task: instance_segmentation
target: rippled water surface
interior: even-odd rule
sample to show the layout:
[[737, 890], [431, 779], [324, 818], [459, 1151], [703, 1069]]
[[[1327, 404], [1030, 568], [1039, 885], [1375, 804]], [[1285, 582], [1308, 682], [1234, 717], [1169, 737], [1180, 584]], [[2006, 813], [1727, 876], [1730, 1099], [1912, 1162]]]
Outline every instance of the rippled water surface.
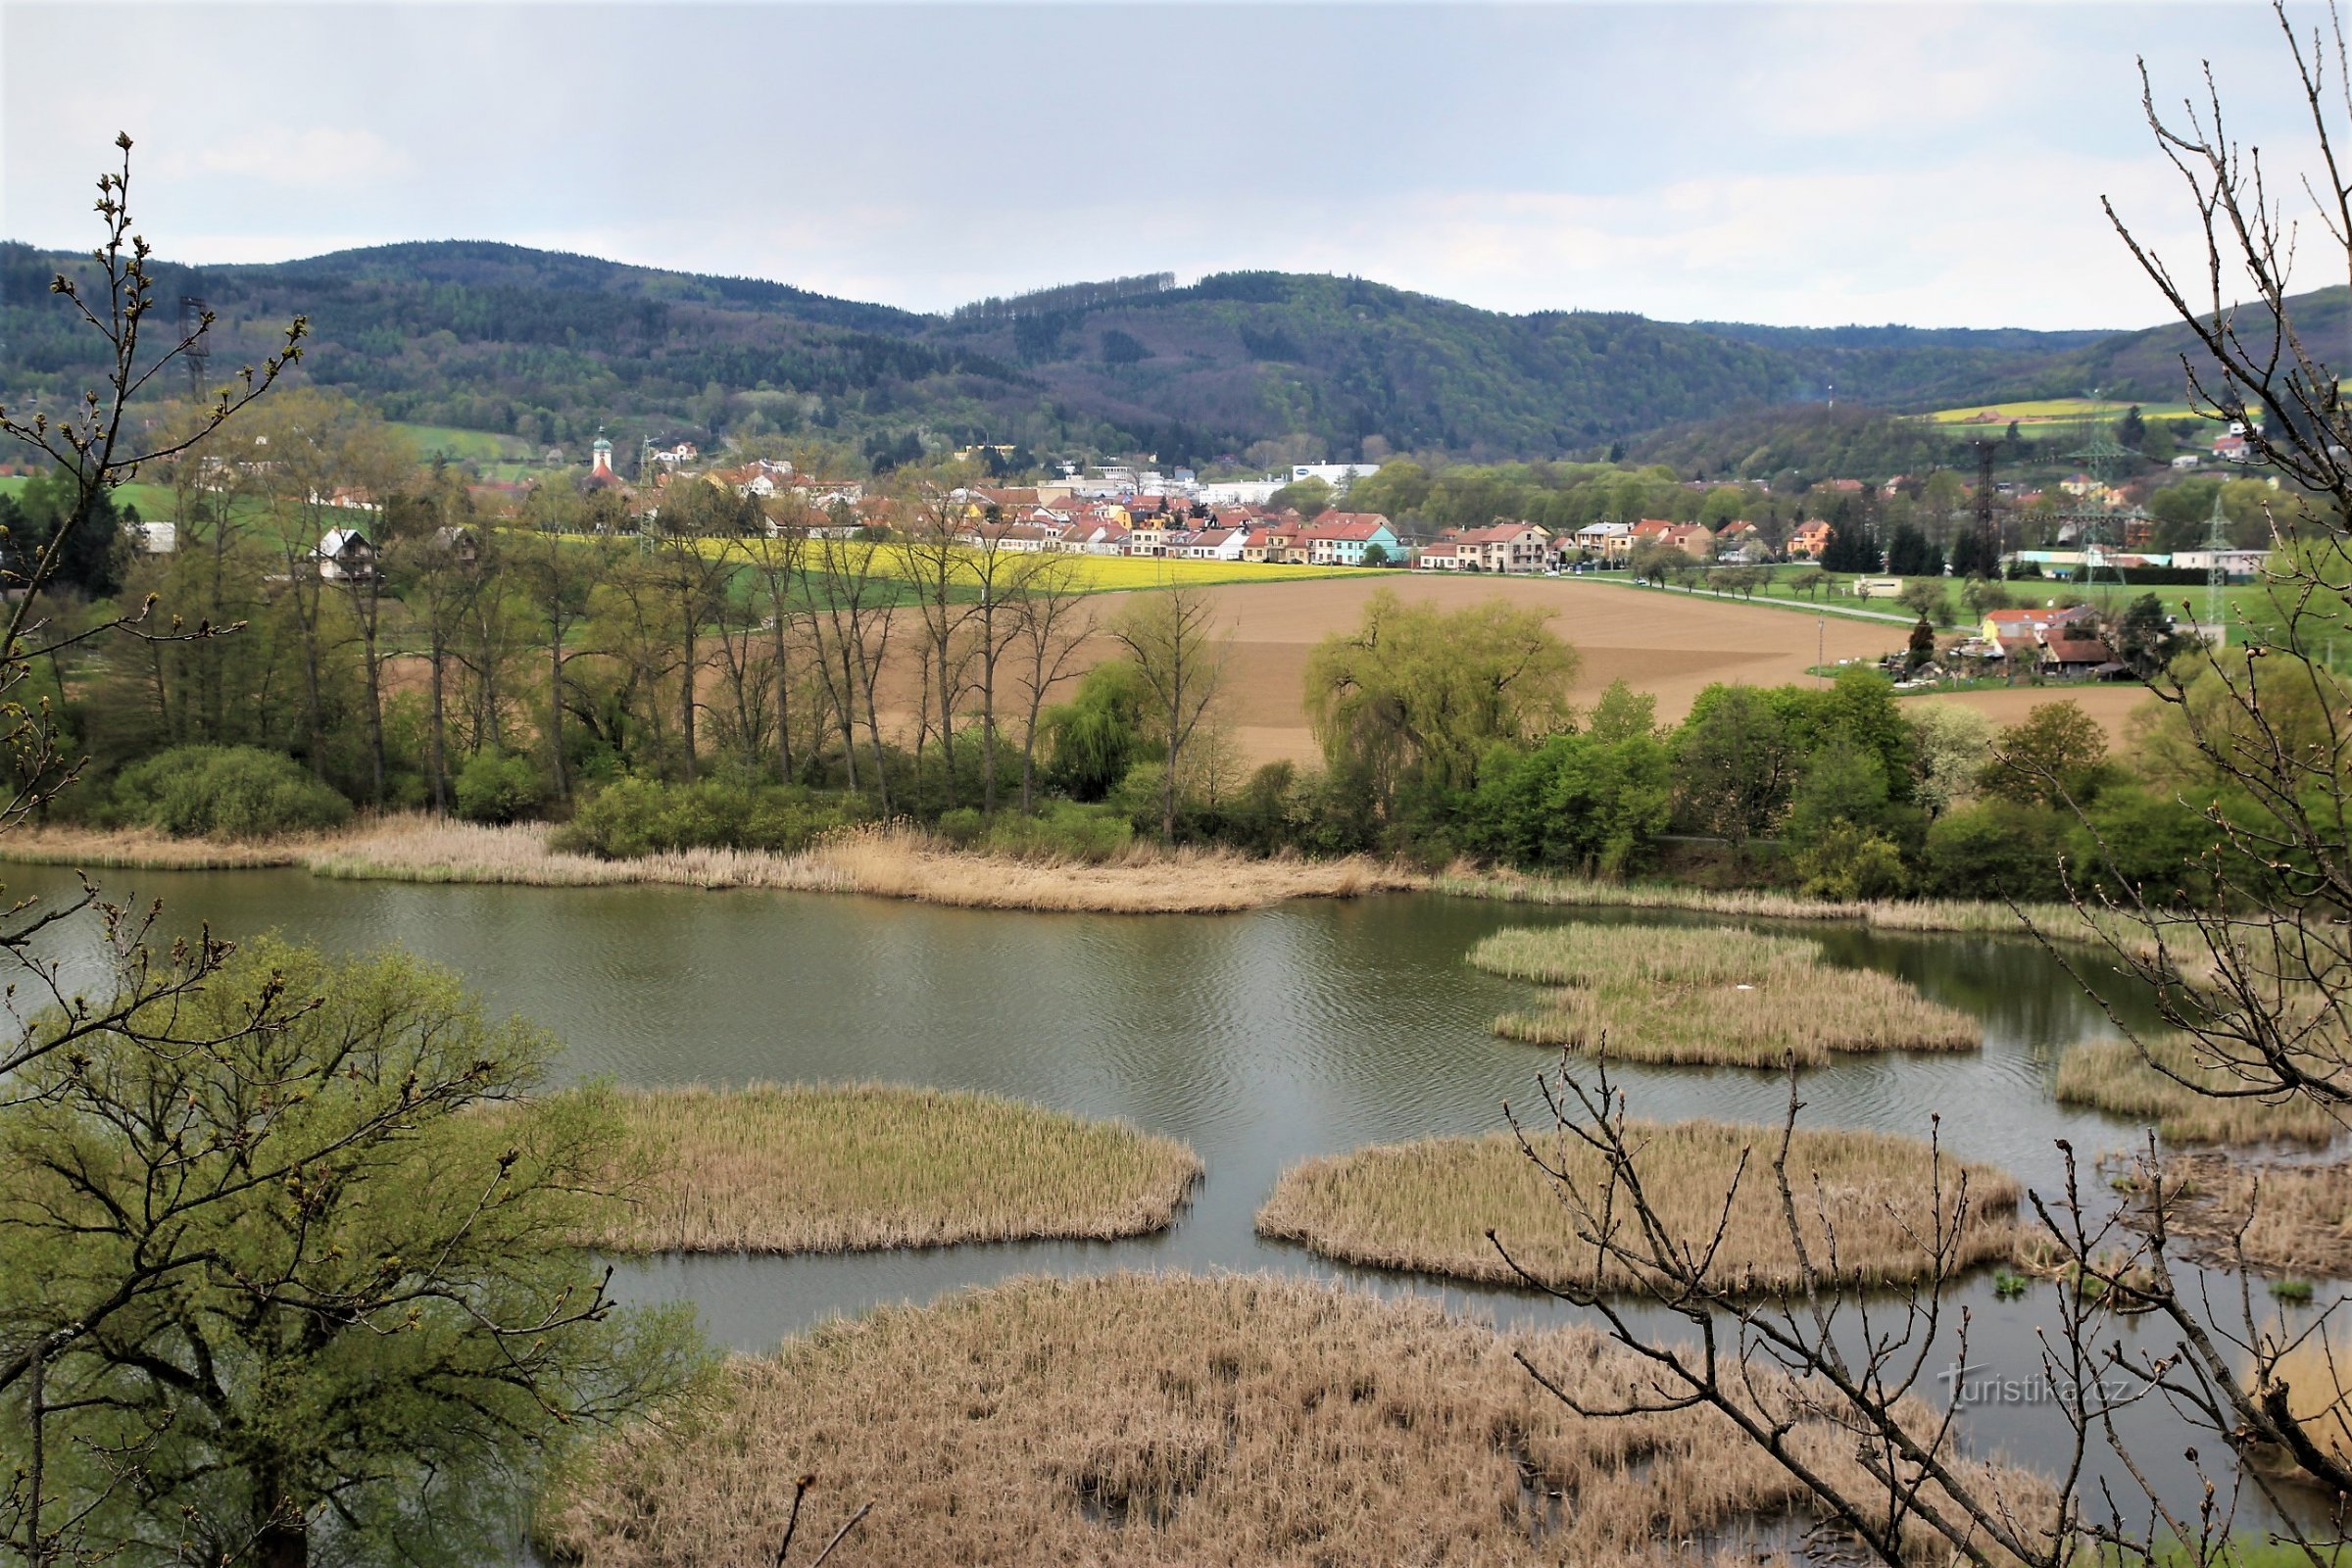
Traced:
[[[396, 946], [462, 970], [496, 1009], [526, 1013], [567, 1041], [564, 1074], [633, 1084], [873, 1079], [997, 1091], [1094, 1115], [1115, 1115], [1191, 1143], [1208, 1175], [1176, 1227], [1162, 1236], [1121, 1244], [1012, 1244], [854, 1256], [669, 1259], [631, 1267], [623, 1283], [638, 1298], [692, 1297], [714, 1337], [757, 1349], [823, 1316], [1024, 1272], [1134, 1266], [1301, 1271], [1440, 1294], [1461, 1308], [1511, 1322], [1556, 1315], [1529, 1297], [1340, 1270], [1254, 1236], [1250, 1219], [1286, 1163], [1369, 1143], [1495, 1128], [1552, 1054], [1494, 1037], [1488, 1023], [1528, 991], [1466, 966], [1468, 948], [1497, 927], [1577, 919], [1571, 912], [1416, 896], [1300, 903], [1240, 915], [1141, 917], [980, 912], [841, 897], [633, 888], [544, 890], [331, 882], [289, 870], [217, 873], [112, 873], [109, 895], [162, 896], [174, 923], [204, 918], [233, 936], [271, 929], [338, 951]], [[2064, 1046], [2112, 1027], [2054, 960], [2025, 940], [1886, 935], [1808, 926], [1836, 962], [1886, 969], [1984, 1022], [1982, 1054], [1858, 1056], [1803, 1075], [1806, 1122], [1926, 1136], [1937, 1115], [1945, 1148], [2051, 1190], [2062, 1137], [2088, 1156], [2131, 1141], [2127, 1124], [2057, 1107], [2049, 1088]], [[1786, 1106], [1787, 1080], [1771, 1073], [1672, 1067], [1621, 1073], [1637, 1115], [1775, 1120]], [[1996, 1302], [1982, 1281], [1960, 1293], [1980, 1322], [1971, 1360], [1995, 1375], [2031, 1367], [2034, 1327], [2048, 1301]], [[2020, 1459], [2055, 1462], [2054, 1421], [2006, 1409], [1984, 1411], [1978, 1429]], [[12, 866], [11, 894], [71, 886], [63, 872]], [[2151, 1446], [2179, 1450], [2150, 1411]]]

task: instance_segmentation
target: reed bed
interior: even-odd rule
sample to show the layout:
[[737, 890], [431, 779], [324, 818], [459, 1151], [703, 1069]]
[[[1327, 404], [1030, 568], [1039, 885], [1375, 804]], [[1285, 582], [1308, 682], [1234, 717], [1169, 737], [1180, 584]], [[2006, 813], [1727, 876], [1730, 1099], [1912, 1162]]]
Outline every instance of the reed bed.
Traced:
[[2013, 936], [2027, 935], [2027, 924], [2054, 938], [2092, 943], [2110, 934], [2136, 951], [2145, 947], [2145, 927], [2102, 911], [2054, 903], [2012, 906], [1998, 902], [1941, 899], [1914, 900], [1836, 901], [1761, 889], [1722, 890], [1659, 883], [1620, 883], [1573, 877], [1544, 878], [1457, 865], [1432, 881], [1432, 890], [1456, 896], [1540, 905], [1684, 910], [1736, 918], [1799, 922], [1849, 921], [1890, 931]]
[[261, 842], [227, 842], [175, 838], [147, 829], [104, 830], [52, 826], [19, 830], [0, 837], [0, 861], [104, 868], [194, 870], [286, 866], [304, 864], [316, 841], [295, 839]]
[[[2159, 1163], [2169, 1235], [2186, 1241], [2186, 1254], [2201, 1261], [2236, 1263], [2267, 1272], [2352, 1278], [2352, 1164], [2251, 1163], [2225, 1153], [2203, 1152], [2166, 1155]], [[2152, 1219], [2143, 1188], [2125, 1211], [2128, 1222], [2144, 1229]]]
[[[1302, 1161], [1284, 1171], [1257, 1218], [1258, 1232], [1344, 1261], [1506, 1285], [1523, 1283], [1487, 1236], [1490, 1229], [1526, 1270], [1544, 1284], [1624, 1290], [1641, 1286], [1643, 1276], [1576, 1238], [1560, 1188], [1537, 1169], [1512, 1133], [1432, 1138]], [[1791, 1144], [1789, 1169], [1808, 1253], [1832, 1283], [1874, 1287], [1925, 1279], [1936, 1265], [1919, 1239], [1932, 1233], [1936, 1210], [1960, 1231], [1950, 1265], [1968, 1266], [2009, 1256], [2019, 1186], [1996, 1167], [1944, 1160], [1939, 1202], [1929, 1145], [1900, 1137], [1841, 1130], [1799, 1130]], [[1669, 1232], [1699, 1245], [1714, 1233], [1743, 1152], [1749, 1156], [1715, 1266], [1718, 1282], [1735, 1291], [1776, 1291], [1800, 1283], [1770, 1163], [1781, 1135], [1777, 1129], [1695, 1121], [1639, 1127], [1636, 1171]], [[1547, 1160], [1571, 1173], [1595, 1210], [1600, 1203], [1606, 1167], [1583, 1143], [1554, 1130], [1535, 1142]], [[1642, 1239], [1629, 1223], [1618, 1239], [1639, 1249]]]
[[[1629, 1396], [1647, 1374], [1587, 1328], [1504, 1337], [1419, 1301], [1389, 1301], [1305, 1281], [1123, 1274], [1083, 1279], [1028, 1278], [919, 1307], [887, 1308], [788, 1341], [775, 1356], [735, 1360], [710, 1403], [680, 1426], [637, 1426], [604, 1441], [549, 1502], [541, 1522], [548, 1545], [593, 1568], [770, 1568], [798, 1474], [819, 1475], [813, 1518], [828, 1521], [878, 1499], [839, 1558], [854, 1564], [1208, 1565], [1754, 1563], [1787, 1541], [1772, 1528], [1812, 1514], [1788, 1474], [1704, 1408], [1619, 1420], [1581, 1419], [1539, 1389], [1510, 1355], [1518, 1348], [1577, 1396], [1604, 1404]], [[1850, 1438], [1801, 1418], [1788, 1438], [1794, 1451], [1844, 1481], [1858, 1476]], [[2044, 1483], [1962, 1460], [1973, 1479], [2004, 1486], [2028, 1520], [2050, 1509]]]
[[1119, 1122], [1091, 1120], [1003, 1097], [876, 1084], [843, 1086], [759, 1085], [729, 1092], [703, 1088], [622, 1092], [615, 1097], [635, 1147], [654, 1169], [623, 1220], [597, 1244], [617, 1251], [838, 1251], [1019, 1239], [1114, 1239], [1164, 1229], [1203, 1168], [1189, 1146]]
[[[2276, 1143], [2322, 1148], [2346, 1129], [2335, 1113], [2304, 1097], [2216, 1098], [2216, 1094], [2238, 1094], [2247, 1084], [2200, 1048], [2191, 1036], [2168, 1034], [2144, 1037], [2148, 1056], [2129, 1040], [2113, 1039], [2081, 1043], [2067, 1049], [2059, 1063], [2054, 1096], [2061, 1103], [2093, 1108], [2151, 1125], [2167, 1143], [2254, 1145]], [[2207, 1095], [2161, 1072], [2154, 1063], [2217, 1092]]]
[[327, 848], [307, 862], [321, 876], [416, 881], [575, 886], [633, 884], [862, 894], [968, 907], [1121, 913], [1219, 912], [1252, 908], [1301, 897], [1345, 898], [1422, 885], [1413, 873], [1361, 857], [1316, 861], [1294, 858], [1259, 859], [1221, 851], [1140, 849], [1109, 864], [1041, 861], [959, 853], [905, 825], [872, 826], [834, 836], [805, 853], [789, 856], [723, 850], [687, 850], [614, 861], [553, 850], [544, 823], [491, 828], [404, 816]]
[[1965, 1014], [1930, 1001], [1904, 982], [1879, 972], [1830, 966], [1812, 941], [1728, 930], [1634, 926], [1571, 925], [1502, 930], [1482, 941], [1469, 955], [1470, 963], [1493, 972], [1554, 987], [1540, 1009], [1504, 1013], [1493, 1025], [1504, 1037], [1597, 1052], [1604, 1045], [1611, 1058], [1661, 1063], [1778, 1067], [1791, 1054], [1799, 1064], [1817, 1065], [1839, 1054], [1896, 1050], [1975, 1050], [1983, 1044], [1981, 1026]]

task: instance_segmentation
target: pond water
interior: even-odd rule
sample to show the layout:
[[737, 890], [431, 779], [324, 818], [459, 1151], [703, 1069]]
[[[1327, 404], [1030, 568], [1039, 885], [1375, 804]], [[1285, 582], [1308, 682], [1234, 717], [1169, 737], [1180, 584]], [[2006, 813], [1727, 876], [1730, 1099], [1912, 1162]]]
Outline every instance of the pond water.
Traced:
[[[1285, 1164], [1376, 1142], [1500, 1127], [1502, 1102], [1533, 1103], [1533, 1078], [1556, 1054], [1494, 1037], [1489, 1021], [1529, 993], [1462, 962], [1479, 938], [1502, 926], [1592, 918], [1674, 920], [1662, 913], [1597, 915], [1416, 895], [1298, 903], [1237, 915], [1138, 917], [970, 911], [844, 897], [638, 888], [554, 890], [339, 882], [275, 871], [110, 873], [108, 896], [165, 899], [168, 923], [245, 935], [271, 930], [338, 952], [396, 947], [461, 970], [496, 1010], [525, 1013], [565, 1040], [564, 1075], [641, 1085], [877, 1079], [994, 1091], [1091, 1115], [1115, 1116], [1191, 1143], [1208, 1173], [1175, 1226], [1160, 1236], [1114, 1244], [1007, 1244], [836, 1256], [668, 1258], [627, 1266], [618, 1283], [633, 1299], [692, 1298], [713, 1339], [757, 1350], [822, 1318], [1026, 1272], [1146, 1268], [1288, 1271], [1439, 1296], [1456, 1309], [1501, 1323], [1545, 1323], [1571, 1314], [1536, 1297], [1334, 1266], [1254, 1235], [1251, 1218]], [[2049, 955], [2022, 939], [1886, 935], [1825, 925], [1803, 928], [1838, 963], [1881, 968], [1984, 1020], [1982, 1054], [1855, 1056], [1802, 1076], [1806, 1123], [1926, 1136], [1936, 1115], [1950, 1153], [1999, 1164], [2046, 1195], [2058, 1187], [2060, 1138], [2089, 1159], [2133, 1141], [2129, 1124], [2056, 1106], [2050, 1085], [2066, 1045], [2113, 1029]], [[1786, 1078], [1739, 1069], [1625, 1068], [1617, 1073], [1637, 1116], [1775, 1121], [1786, 1108]], [[2004, 1303], [1982, 1277], [1954, 1293], [1973, 1315], [1970, 1384], [2031, 1379], [2034, 1328], [2055, 1306], [2048, 1286]], [[2064, 1431], [2047, 1404], [2017, 1392], [1971, 1413], [1974, 1440], [2027, 1463], [2057, 1464]], [[2178, 1487], [2184, 1433], [2151, 1400], [2127, 1423], [2134, 1446]], [[59, 933], [59, 955], [94, 982], [100, 961], [85, 929]], [[10, 866], [11, 895], [70, 889], [68, 872]]]

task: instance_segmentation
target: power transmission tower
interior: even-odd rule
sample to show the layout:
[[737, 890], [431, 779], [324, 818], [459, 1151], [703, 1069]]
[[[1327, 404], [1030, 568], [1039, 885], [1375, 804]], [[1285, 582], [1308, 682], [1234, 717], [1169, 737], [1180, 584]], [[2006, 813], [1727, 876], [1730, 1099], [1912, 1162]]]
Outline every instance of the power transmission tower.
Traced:
[[1988, 439], [1979, 439], [1974, 443], [1978, 457], [1978, 474], [1975, 498], [1975, 530], [1977, 538], [1977, 557], [1986, 576], [2000, 577], [2001, 543], [1994, 518], [1993, 500], [1993, 470], [1995, 443]]
[[204, 299], [188, 294], [180, 300], [179, 330], [187, 371], [191, 399], [199, 404], [205, 400], [208, 384], [209, 337], [208, 309]]
[[[2118, 512], [2106, 506], [2086, 503], [2059, 515], [2061, 524], [2073, 524], [2084, 558], [2080, 581], [2087, 588], [2097, 581], [2103, 564], [2119, 587], [2125, 585], [2122, 569], [2111, 558], [2125, 546], [2124, 527], [2133, 520], [2144, 520], [2148, 514], [2134, 506]], [[2140, 455], [2102, 435], [2081, 450], [2065, 455], [2068, 461], [2078, 464], [2099, 491], [2112, 493], [2116, 481], [2143, 461]]]

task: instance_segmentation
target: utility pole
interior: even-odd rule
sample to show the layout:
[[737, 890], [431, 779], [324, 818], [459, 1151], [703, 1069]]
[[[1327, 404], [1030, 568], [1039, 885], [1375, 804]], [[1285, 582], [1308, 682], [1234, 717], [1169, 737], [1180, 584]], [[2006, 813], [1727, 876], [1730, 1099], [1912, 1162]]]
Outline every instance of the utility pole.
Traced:
[[2209, 557], [2207, 576], [2207, 625], [2218, 646], [2225, 646], [2226, 595], [2227, 574], [2223, 563], [2223, 552], [2229, 548], [2228, 522], [2223, 505], [2223, 490], [2229, 480], [2224, 479], [2216, 486], [2206, 541]]

